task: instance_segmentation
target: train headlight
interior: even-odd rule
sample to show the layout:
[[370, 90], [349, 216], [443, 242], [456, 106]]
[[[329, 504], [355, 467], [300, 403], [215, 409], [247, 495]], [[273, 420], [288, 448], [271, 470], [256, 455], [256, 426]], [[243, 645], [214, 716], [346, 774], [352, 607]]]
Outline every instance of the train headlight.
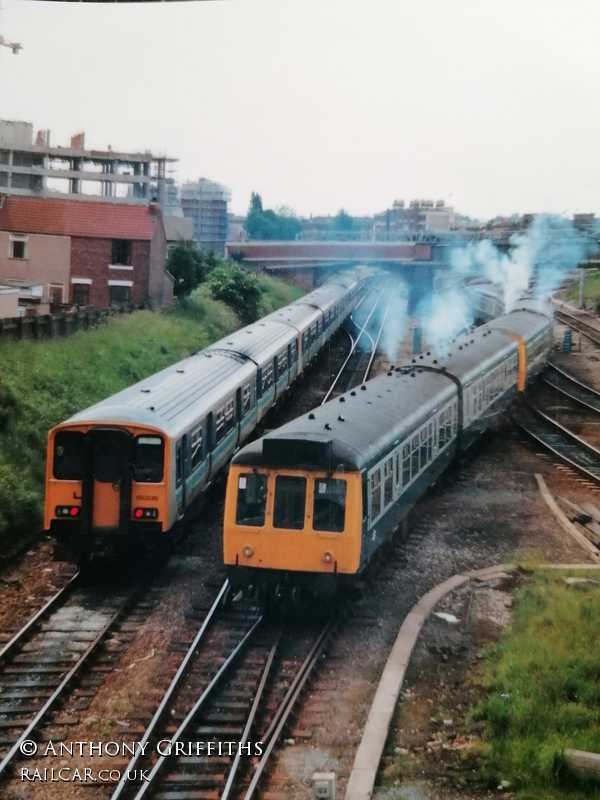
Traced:
[[251, 558], [254, 553], [254, 552], [253, 548], [249, 545], [245, 545], [242, 551], [242, 552], [245, 558]]
[[331, 552], [327, 551], [323, 554], [322, 561], [327, 564], [331, 564], [333, 560], [333, 556]]

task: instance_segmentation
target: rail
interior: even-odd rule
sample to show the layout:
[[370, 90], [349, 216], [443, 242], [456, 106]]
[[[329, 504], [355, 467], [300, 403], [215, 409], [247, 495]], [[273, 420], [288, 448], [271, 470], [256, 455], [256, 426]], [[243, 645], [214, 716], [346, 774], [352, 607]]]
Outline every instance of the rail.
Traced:
[[586, 322], [580, 318], [563, 310], [556, 309], [554, 314], [557, 319], [576, 330], [587, 338], [596, 345], [600, 346], [600, 329]]
[[600, 414], [600, 392], [579, 380], [551, 362], [549, 362], [548, 367], [542, 378], [544, 383], [581, 406]]
[[521, 406], [519, 418], [514, 415], [512, 419], [521, 430], [559, 460], [577, 471], [589, 480], [600, 485], [600, 451], [559, 423], [540, 409], [525, 401]]

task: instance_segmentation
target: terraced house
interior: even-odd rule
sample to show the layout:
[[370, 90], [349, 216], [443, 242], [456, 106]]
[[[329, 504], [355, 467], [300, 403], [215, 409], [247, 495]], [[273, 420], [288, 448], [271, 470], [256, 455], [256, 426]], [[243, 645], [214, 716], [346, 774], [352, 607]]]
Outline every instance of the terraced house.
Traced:
[[41, 286], [40, 307], [91, 306], [102, 308], [117, 305], [160, 307], [170, 304], [173, 298], [173, 279], [165, 268], [167, 245], [162, 215], [158, 203], [133, 204], [12, 195], [0, 195], [0, 284], [19, 286]]

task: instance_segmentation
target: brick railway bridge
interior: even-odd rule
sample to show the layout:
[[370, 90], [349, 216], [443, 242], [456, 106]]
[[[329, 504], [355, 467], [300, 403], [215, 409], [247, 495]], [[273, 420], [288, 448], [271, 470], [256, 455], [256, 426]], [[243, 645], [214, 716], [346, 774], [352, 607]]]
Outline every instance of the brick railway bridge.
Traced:
[[231, 242], [227, 244], [227, 253], [229, 257], [242, 261], [247, 266], [292, 280], [303, 288], [308, 290], [326, 280], [327, 273], [343, 267], [361, 264], [374, 265], [401, 272], [404, 279], [419, 294], [432, 287], [435, 273], [447, 267], [446, 255], [448, 248], [448, 243], [400, 242], [378, 242], [352, 241], [346, 242], [251, 241], [247, 242]]

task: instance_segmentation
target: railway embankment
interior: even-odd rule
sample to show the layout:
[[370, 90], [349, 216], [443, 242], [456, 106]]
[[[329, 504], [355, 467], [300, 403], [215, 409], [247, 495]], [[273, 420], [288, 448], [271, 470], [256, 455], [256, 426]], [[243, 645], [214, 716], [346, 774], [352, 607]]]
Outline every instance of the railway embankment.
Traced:
[[[110, 319], [105, 325], [62, 340], [9, 342], [0, 343], [0, 540], [5, 551], [40, 528], [46, 435], [53, 425], [82, 409], [206, 346], [240, 326], [240, 320], [229, 305], [212, 297], [205, 283], [175, 309], [167, 312], [140, 311]], [[271, 278], [259, 278], [261, 315], [292, 301], [302, 293], [297, 287]]]

